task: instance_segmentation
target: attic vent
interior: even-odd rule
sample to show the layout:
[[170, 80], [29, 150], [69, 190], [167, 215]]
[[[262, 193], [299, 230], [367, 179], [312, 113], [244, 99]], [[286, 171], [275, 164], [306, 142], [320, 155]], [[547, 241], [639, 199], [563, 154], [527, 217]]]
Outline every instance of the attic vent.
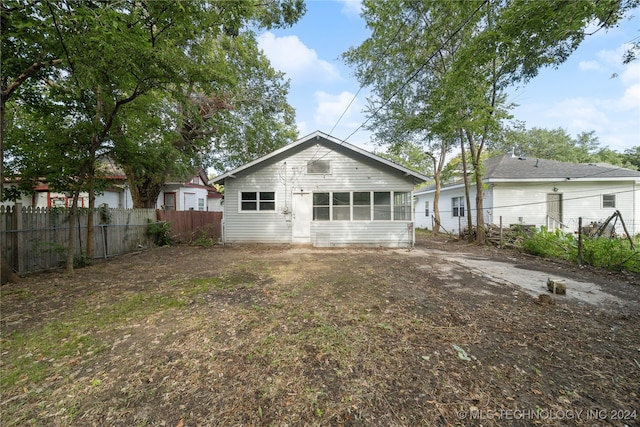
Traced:
[[307, 162], [307, 174], [330, 174], [330, 160], [313, 160]]

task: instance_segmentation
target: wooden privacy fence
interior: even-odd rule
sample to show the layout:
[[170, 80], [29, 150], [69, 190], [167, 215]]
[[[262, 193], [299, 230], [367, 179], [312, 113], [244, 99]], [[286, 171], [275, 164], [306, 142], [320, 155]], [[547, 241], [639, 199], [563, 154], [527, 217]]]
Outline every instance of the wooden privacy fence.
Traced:
[[[19, 203], [12, 207], [0, 207], [0, 245], [1, 255], [14, 271], [19, 274], [47, 270], [64, 265], [68, 243], [69, 221], [68, 210], [64, 208], [22, 208]], [[129, 252], [143, 246], [147, 246], [152, 243], [146, 232], [148, 222], [156, 219], [155, 209], [117, 209], [105, 208], [93, 210], [94, 230], [93, 254], [95, 258], [104, 258]], [[78, 209], [77, 219], [73, 225], [76, 229], [75, 256], [79, 257], [87, 253], [87, 229], [88, 217], [90, 213], [88, 209]]]
[[221, 237], [221, 225], [223, 214], [222, 212], [201, 211], [192, 210], [186, 211], [173, 211], [157, 210], [157, 217], [158, 221], [164, 221], [169, 223], [170, 227], [170, 234], [173, 240], [184, 242], [192, 242], [200, 238], [206, 238], [215, 240], [217, 242]]

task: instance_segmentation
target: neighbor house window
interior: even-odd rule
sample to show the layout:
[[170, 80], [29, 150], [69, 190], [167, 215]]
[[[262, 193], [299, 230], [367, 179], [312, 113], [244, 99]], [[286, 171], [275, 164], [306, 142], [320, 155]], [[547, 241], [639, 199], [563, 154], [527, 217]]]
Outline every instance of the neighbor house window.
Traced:
[[307, 174], [330, 174], [330, 160], [318, 160], [312, 160], [307, 162]]
[[205, 202], [204, 198], [198, 198], [198, 210], [203, 211], [205, 210]]
[[411, 220], [411, 194], [408, 192], [394, 192], [394, 220]]
[[275, 211], [275, 192], [241, 192], [241, 211]]
[[453, 197], [452, 200], [452, 211], [453, 217], [463, 217], [465, 216], [464, 209], [464, 197], [460, 196], [462, 197]]
[[391, 220], [391, 192], [374, 192], [374, 220]]
[[429, 212], [430, 207], [429, 205], [429, 201], [425, 201], [425, 217], [429, 217], [430, 213]]
[[616, 206], [615, 194], [604, 194], [602, 197], [602, 204], [603, 208], [615, 208]]
[[164, 210], [168, 211], [172, 211], [176, 210], [176, 203], [175, 205], [176, 194], [173, 192], [169, 193], [164, 193], [164, 202], [163, 206]]

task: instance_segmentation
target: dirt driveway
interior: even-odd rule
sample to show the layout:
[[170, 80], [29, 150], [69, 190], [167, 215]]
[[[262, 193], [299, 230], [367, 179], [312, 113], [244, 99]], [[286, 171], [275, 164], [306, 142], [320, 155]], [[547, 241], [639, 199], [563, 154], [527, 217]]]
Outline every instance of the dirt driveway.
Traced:
[[[355, 249], [306, 249], [279, 247], [203, 247], [183, 246], [151, 249], [78, 270], [72, 278], [58, 272], [29, 277], [1, 288], [2, 326], [0, 420], [3, 426], [43, 425], [104, 426], [226, 426], [231, 425], [424, 426], [640, 425], [640, 289], [637, 276], [615, 275], [542, 260], [516, 253], [423, 238], [413, 250]], [[546, 278], [565, 278], [569, 295], [552, 297], [555, 304], [539, 304], [538, 294], [546, 294]]]

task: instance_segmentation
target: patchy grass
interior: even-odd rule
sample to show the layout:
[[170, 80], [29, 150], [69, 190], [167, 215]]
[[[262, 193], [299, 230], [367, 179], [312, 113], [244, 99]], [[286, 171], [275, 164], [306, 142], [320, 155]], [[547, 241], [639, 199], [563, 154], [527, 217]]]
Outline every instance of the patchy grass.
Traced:
[[[542, 306], [515, 290], [494, 287], [461, 270], [435, 270], [430, 257], [409, 256], [401, 251], [367, 250], [303, 251], [278, 248], [209, 248], [183, 246], [154, 249], [139, 257], [118, 259], [78, 271], [73, 278], [59, 273], [35, 276], [2, 289], [2, 395], [0, 399], [3, 426], [44, 425], [174, 426], [257, 425], [488, 425], [593, 425], [594, 419], [513, 419], [514, 409], [540, 414], [595, 409], [607, 411], [640, 409], [638, 353], [638, 312], [614, 313], [592, 307], [563, 304]], [[638, 419], [628, 412], [626, 424], [637, 425]], [[469, 420], [472, 411], [482, 419]]]

